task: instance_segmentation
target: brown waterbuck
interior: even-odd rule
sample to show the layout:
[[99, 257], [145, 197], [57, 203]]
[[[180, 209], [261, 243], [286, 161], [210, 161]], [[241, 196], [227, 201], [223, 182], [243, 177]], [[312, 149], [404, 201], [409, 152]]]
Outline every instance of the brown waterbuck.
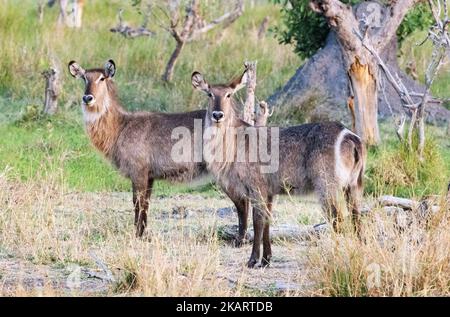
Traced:
[[[109, 60], [103, 68], [84, 70], [76, 61], [71, 61], [68, 65], [70, 74], [76, 78], [82, 79], [85, 85], [85, 90], [82, 100], [82, 108], [86, 130], [92, 143], [124, 176], [129, 178], [132, 183], [135, 217], [136, 235], [141, 237], [147, 224], [147, 212], [154, 179], [166, 179], [172, 181], [189, 181], [205, 172], [205, 166], [200, 151], [200, 159], [196, 160], [194, 151], [187, 160], [181, 161], [173, 159], [172, 149], [176, 141], [172, 137], [172, 133], [176, 128], [183, 127], [193, 132], [197, 119], [200, 124], [200, 131], [202, 131], [202, 122], [207, 111], [203, 110], [182, 113], [128, 112], [123, 109], [118, 99], [116, 87], [112, 79], [117, 71], [114, 61]], [[231, 189], [225, 192], [235, 204], [238, 212], [240, 234], [238, 244], [243, 240], [247, 226], [248, 203], [238, 196]], [[194, 142], [193, 138], [187, 142]]]
[[[329, 218], [335, 230], [341, 230], [346, 212], [351, 211], [357, 232], [359, 232], [360, 202], [363, 189], [362, 185], [365, 161], [365, 148], [360, 138], [338, 122], [314, 123], [282, 128], [253, 127], [236, 117], [232, 95], [246, 83], [246, 73], [226, 85], [209, 85], [200, 73], [194, 72], [191, 79], [193, 87], [208, 94], [209, 103], [205, 119], [204, 144], [204, 155], [208, 170], [215, 176], [217, 182], [224, 188], [233, 188], [236, 194], [249, 198], [253, 206], [253, 218], [254, 236], [253, 249], [248, 263], [248, 267], [254, 267], [260, 259], [260, 246], [263, 241], [262, 267], [268, 265], [272, 256], [269, 232], [269, 223], [271, 218], [273, 198], [276, 194], [289, 193], [298, 194], [313, 191], [318, 195], [323, 209]], [[265, 144], [278, 164], [275, 169], [264, 170], [266, 160], [256, 155]]]

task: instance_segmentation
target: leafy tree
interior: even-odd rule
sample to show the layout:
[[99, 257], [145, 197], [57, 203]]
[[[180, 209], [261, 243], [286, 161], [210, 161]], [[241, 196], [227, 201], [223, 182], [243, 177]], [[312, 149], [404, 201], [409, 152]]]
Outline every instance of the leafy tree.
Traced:
[[[294, 50], [301, 58], [309, 58], [319, 49], [324, 46], [326, 38], [330, 30], [325, 17], [312, 11], [309, 6], [310, 0], [272, 0], [275, 4], [280, 4], [283, 18], [283, 25], [275, 27], [274, 30], [280, 43], [285, 44], [295, 44]], [[415, 6], [405, 17], [397, 31], [399, 44], [409, 35], [416, 30], [421, 30], [428, 29], [431, 25], [433, 20], [429, 7], [426, 3], [422, 3]], [[362, 2], [361, 0], [341, 0], [342, 3], [353, 5]]]

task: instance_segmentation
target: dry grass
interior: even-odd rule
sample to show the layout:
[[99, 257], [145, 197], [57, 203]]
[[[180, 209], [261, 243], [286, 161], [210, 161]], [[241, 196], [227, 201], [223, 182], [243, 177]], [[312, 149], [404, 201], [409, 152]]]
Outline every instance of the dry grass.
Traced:
[[[56, 174], [42, 175], [37, 180], [22, 182], [15, 179], [12, 171], [0, 173], [0, 295], [18, 296], [89, 295], [152, 296], [220, 296], [279, 295], [278, 289], [292, 286], [297, 290], [283, 294], [288, 295], [298, 294], [304, 285], [309, 285], [308, 276], [303, 273], [305, 244], [280, 242], [274, 244], [274, 265], [268, 270], [250, 270], [245, 267], [252, 245], [237, 249], [220, 240], [217, 234], [220, 225], [237, 223], [237, 217], [232, 214], [225, 218], [217, 217], [216, 208], [230, 206], [230, 202], [222, 196], [180, 195], [173, 197], [156, 197], [152, 199], [148, 233], [144, 239], [135, 239], [130, 193], [86, 193], [66, 192], [63, 179]], [[309, 223], [321, 220], [316, 202], [308, 200], [302, 202], [279, 199], [275, 224]], [[86, 269], [103, 274], [93, 259], [92, 254], [106, 264], [116, 280], [112, 283], [90, 278], [85, 273]], [[67, 284], [77, 269], [81, 269], [80, 279], [75, 287]], [[188, 217], [184, 218], [174, 210], [187, 210]], [[300, 216], [299, 210], [309, 210]]]
[[[207, 197], [187, 194], [170, 198], [156, 197], [152, 200], [148, 234], [145, 239], [135, 239], [129, 193], [68, 193], [58, 173], [43, 175], [38, 180], [23, 182], [15, 180], [12, 171], [0, 173], [0, 295], [17, 296], [103, 295], [126, 296], [240, 296], [254, 295], [318, 296], [417, 296], [450, 295], [450, 217], [443, 200], [443, 208], [425, 223], [409, 216], [409, 225], [400, 229], [395, 219], [377, 211], [364, 218], [363, 243], [351, 233], [339, 234], [326, 234], [310, 242], [275, 242], [273, 263], [270, 268], [251, 270], [244, 267], [252, 246], [247, 245], [240, 249], [234, 248], [220, 240], [217, 234], [220, 225], [237, 223], [235, 215], [220, 219], [215, 212], [217, 208], [229, 206], [230, 202], [219, 194]], [[280, 197], [276, 203], [274, 224], [314, 224], [323, 220], [318, 204], [309, 197], [296, 200], [289, 197]], [[84, 270], [99, 271], [92, 254], [106, 264], [116, 278], [113, 283], [87, 277]], [[80, 279], [75, 287], [68, 284], [72, 274], [81, 268]], [[180, 210], [187, 210], [188, 217], [184, 218], [171, 209]], [[280, 293], [280, 288], [290, 288], [290, 291]]]
[[[215, 269], [218, 265], [218, 242], [213, 233], [209, 235], [209, 239], [201, 240], [192, 232], [184, 232], [177, 222], [165, 219], [165, 225], [158, 221], [159, 232], [155, 230], [146, 240], [138, 240], [134, 238], [131, 212], [117, 212], [113, 214], [110, 210], [93, 210], [82, 201], [78, 202], [78, 208], [82, 210], [61, 209], [61, 204], [68, 198], [58, 179], [44, 178], [37, 182], [22, 183], [9, 180], [4, 173], [0, 178], [0, 199], [2, 206], [0, 217], [0, 251], [9, 257], [37, 265], [46, 265], [51, 272], [74, 265], [95, 267], [89, 252], [94, 252], [101, 259], [118, 275], [115, 285], [107, 292], [117, 294], [140, 294], [156, 296], [173, 296], [230, 295], [229, 291], [221, 285], [225, 282], [214, 278]], [[43, 288], [44, 294], [70, 290], [62, 289], [51, 291], [51, 285]], [[23, 294], [27, 288], [27, 284], [15, 289], [17, 295]], [[167, 226], [176, 227], [171, 231], [167, 231]], [[103, 205], [109, 205], [112, 201], [103, 201]], [[204, 228], [214, 228], [209, 224], [204, 224]], [[3, 292], [7, 293], [7, 288], [5, 284]], [[35, 291], [32, 286], [31, 295]]]
[[448, 229], [450, 225], [450, 216], [447, 208], [442, 200], [442, 209], [425, 222], [421, 220], [410, 212], [406, 216], [408, 226], [400, 227], [394, 217], [388, 216], [380, 210], [367, 217], [364, 222], [362, 241], [350, 234], [325, 237], [317, 241], [317, 247], [310, 248], [308, 254], [308, 267], [312, 268], [312, 279], [318, 284], [314, 295], [338, 296], [450, 296], [450, 233]]

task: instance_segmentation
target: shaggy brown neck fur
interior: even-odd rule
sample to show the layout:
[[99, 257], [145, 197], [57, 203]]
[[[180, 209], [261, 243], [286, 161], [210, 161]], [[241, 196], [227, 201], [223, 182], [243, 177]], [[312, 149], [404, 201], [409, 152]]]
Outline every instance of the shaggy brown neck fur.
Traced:
[[[216, 156], [214, 162], [208, 162], [209, 167], [217, 177], [221, 177], [221, 175], [226, 173], [233, 163], [236, 162], [237, 155], [238, 135], [235, 133], [243, 133], [237, 128], [245, 128], [251, 126], [239, 118], [236, 104], [233, 101], [232, 106], [233, 111], [228, 112], [229, 117], [225, 119], [225, 122], [217, 126], [218, 130], [213, 134], [211, 139], [204, 144], [206, 150], [210, 153], [214, 153]], [[206, 126], [214, 126], [214, 125], [209, 114], [207, 114], [206, 122]], [[239, 150], [247, 150], [247, 147]]]
[[[86, 122], [86, 129], [91, 141], [96, 148], [108, 158], [110, 158], [114, 146], [120, 133], [123, 120], [126, 113], [122, 108], [116, 94], [116, 89], [113, 83], [109, 81], [108, 86], [108, 96], [109, 100], [107, 109], [103, 110], [104, 111], [95, 121]], [[102, 106], [105, 100], [97, 100], [98, 104]]]

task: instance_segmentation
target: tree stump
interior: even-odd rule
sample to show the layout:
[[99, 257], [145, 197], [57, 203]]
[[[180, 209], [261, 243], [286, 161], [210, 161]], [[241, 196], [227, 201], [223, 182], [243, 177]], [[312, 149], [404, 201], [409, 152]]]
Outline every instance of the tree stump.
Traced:
[[46, 81], [45, 88], [45, 96], [44, 109], [43, 111], [45, 114], [52, 115], [56, 112], [58, 107], [58, 103], [57, 99], [59, 95], [60, 91], [59, 75], [56, 68], [51, 68], [43, 72], [42, 74]]
[[243, 116], [243, 120], [249, 124], [254, 125], [255, 102], [256, 78], [257, 61], [249, 61], [244, 64], [246, 69], [247, 69], [246, 73], [247, 77], [246, 88], [246, 98], [244, 106]]

